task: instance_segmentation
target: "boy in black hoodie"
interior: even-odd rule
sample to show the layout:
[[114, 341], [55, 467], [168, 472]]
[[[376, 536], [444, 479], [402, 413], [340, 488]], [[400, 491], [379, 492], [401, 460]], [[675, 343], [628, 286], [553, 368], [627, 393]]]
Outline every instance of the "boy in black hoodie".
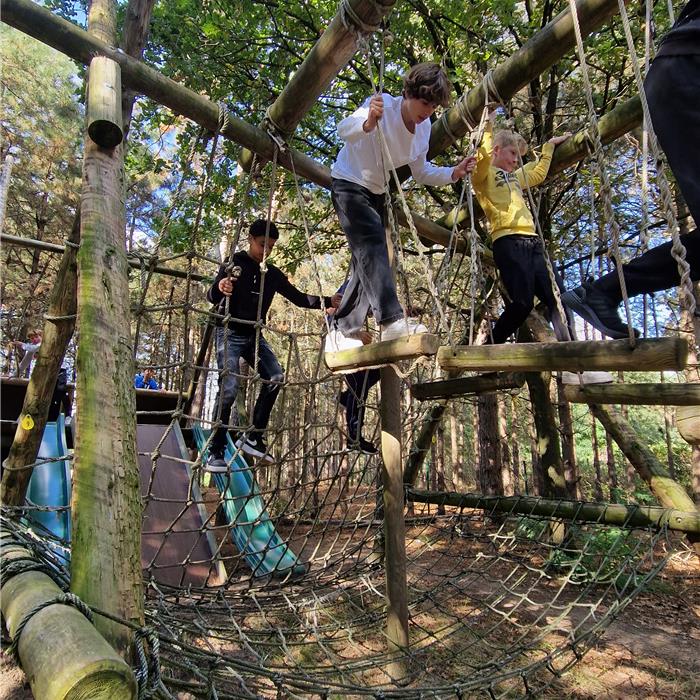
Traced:
[[273, 264], [260, 265], [272, 250], [280, 234], [274, 223], [259, 218], [250, 226], [248, 251], [235, 253], [228, 266], [222, 264], [206, 298], [218, 307], [222, 316], [226, 311], [224, 299], [229, 298], [228, 312], [230, 319], [224, 328], [222, 318], [217, 319], [216, 338], [217, 362], [219, 370], [219, 389], [215, 406], [223, 425], [215, 433], [210, 446], [207, 467], [208, 471], [227, 471], [224, 455], [227, 431], [239, 384], [239, 360], [242, 356], [256, 371], [262, 380], [262, 386], [254, 408], [251, 432], [240, 434], [235, 445], [245, 453], [272, 461], [267, 452], [263, 434], [284, 378], [284, 372], [271, 347], [260, 332], [256, 332], [258, 324], [263, 326], [275, 294], [279, 293], [298, 307], [310, 309], [337, 307], [340, 296], [322, 297], [305, 294], [292, 285], [282, 271]]

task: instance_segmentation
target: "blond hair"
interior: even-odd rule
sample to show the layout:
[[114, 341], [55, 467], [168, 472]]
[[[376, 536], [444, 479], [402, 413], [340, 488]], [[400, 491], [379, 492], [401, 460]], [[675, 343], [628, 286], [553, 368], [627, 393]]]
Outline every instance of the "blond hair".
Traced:
[[431, 62], [416, 64], [403, 77], [403, 93], [405, 97], [423, 99], [433, 104], [445, 107], [449, 104], [452, 90], [452, 85], [444, 71], [438, 64]]
[[525, 140], [521, 135], [509, 130], [500, 130], [494, 135], [493, 142], [494, 147], [498, 146], [500, 148], [515, 147], [521, 156], [524, 156], [528, 150], [528, 146]]

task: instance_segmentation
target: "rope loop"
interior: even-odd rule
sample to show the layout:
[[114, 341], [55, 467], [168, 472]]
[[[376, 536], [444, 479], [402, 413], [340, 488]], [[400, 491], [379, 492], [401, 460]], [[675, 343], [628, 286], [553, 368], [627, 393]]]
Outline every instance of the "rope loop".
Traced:
[[355, 34], [359, 45], [361, 37], [369, 35], [377, 31], [381, 28], [381, 22], [374, 24], [370, 24], [364, 21], [355, 11], [351, 5], [349, 0], [341, 0], [338, 11], [338, 15], [343, 26], [349, 31]]
[[155, 695], [162, 686], [160, 658], [160, 639], [153, 628], [145, 627], [136, 631], [134, 642], [138, 666], [134, 671], [138, 686], [138, 700], [147, 700]]
[[32, 617], [45, 608], [55, 604], [62, 604], [74, 607], [80, 612], [92, 623], [93, 619], [92, 611], [79, 597], [69, 591], [58, 595], [35, 606], [26, 613], [20, 621], [16, 629], [11, 643], [8, 649], [8, 653], [13, 654], [19, 663], [18, 646], [21, 635], [25, 627], [32, 618]]

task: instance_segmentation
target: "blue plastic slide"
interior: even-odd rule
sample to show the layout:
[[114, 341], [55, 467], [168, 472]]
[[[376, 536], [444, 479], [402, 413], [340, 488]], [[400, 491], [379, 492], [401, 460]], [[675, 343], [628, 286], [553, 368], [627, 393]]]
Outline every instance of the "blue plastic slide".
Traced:
[[[278, 577], [303, 575], [308, 569], [308, 565], [299, 561], [288, 545], [277, 532], [266, 510], [264, 501], [247, 462], [233, 444], [229, 435], [226, 453], [226, 459], [230, 466], [230, 471], [225, 473], [212, 473], [213, 481], [221, 494], [224, 514], [231, 527], [230, 532], [233, 543], [244, 556], [255, 577], [273, 576]], [[203, 452], [208, 434], [197, 424], [194, 428], [194, 435], [199, 451]], [[204, 451], [201, 459], [206, 460], [207, 455]]]
[[[41, 510], [30, 508], [28, 517], [30, 521], [41, 526], [58, 538], [68, 547], [71, 535], [71, 518], [69, 509], [71, 494], [71, 478], [69, 460], [61, 460], [49, 462], [34, 467], [27, 491], [27, 501], [32, 505], [50, 507], [58, 510]], [[64, 457], [68, 455], [63, 414], [59, 414], [58, 421], [46, 423], [37, 460]]]

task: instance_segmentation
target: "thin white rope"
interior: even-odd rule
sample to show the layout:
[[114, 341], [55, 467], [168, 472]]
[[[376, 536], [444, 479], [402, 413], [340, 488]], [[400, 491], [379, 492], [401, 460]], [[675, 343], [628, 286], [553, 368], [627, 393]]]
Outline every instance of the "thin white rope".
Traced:
[[620, 229], [616, 219], [612, 203], [611, 185], [604, 162], [604, 158], [594, 103], [592, 90], [575, 0], [568, 0], [575, 34], [577, 52], [588, 110], [588, 114], [590, 123], [589, 134], [593, 147], [594, 163], [596, 167], [600, 182], [600, 194], [604, 207], [605, 223], [611, 228], [611, 242], [610, 251], [616, 265], [628, 327], [628, 335], [630, 346], [635, 347], [636, 343], [629, 302], [619, 250]]
[[[695, 314], [696, 305], [689, 264], [686, 259], [686, 250], [680, 239], [680, 232], [673, 205], [673, 198], [670, 186], [663, 167], [657, 167], [657, 182], [660, 192], [664, 214], [672, 239], [671, 253], [677, 264], [679, 272], [681, 297], [691, 317]], [[645, 92], [639, 63], [636, 53], [628, 16], [623, 0], [618, 1], [623, 27], [628, 47], [635, 79], [649, 136], [649, 145], [657, 163], [661, 162], [661, 150], [654, 132]]]

